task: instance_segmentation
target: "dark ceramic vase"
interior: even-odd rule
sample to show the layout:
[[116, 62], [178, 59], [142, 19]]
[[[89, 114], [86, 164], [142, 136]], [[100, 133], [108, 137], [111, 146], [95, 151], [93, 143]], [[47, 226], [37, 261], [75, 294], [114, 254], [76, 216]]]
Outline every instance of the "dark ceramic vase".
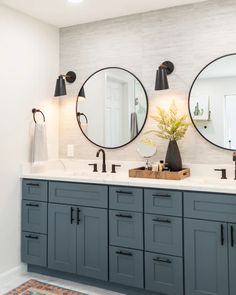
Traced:
[[170, 140], [168, 147], [165, 161], [171, 171], [181, 171], [182, 169], [182, 161], [179, 149], [176, 140]]

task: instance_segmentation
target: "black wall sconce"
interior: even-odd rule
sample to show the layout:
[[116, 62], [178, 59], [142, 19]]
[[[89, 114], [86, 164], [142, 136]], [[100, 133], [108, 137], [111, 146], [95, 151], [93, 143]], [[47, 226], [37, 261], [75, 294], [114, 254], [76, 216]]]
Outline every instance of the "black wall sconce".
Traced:
[[173, 63], [169, 61], [165, 61], [160, 65], [158, 71], [157, 69], [155, 85], [155, 90], [162, 90], [169, 89], [168, 79], [167, 76], [171, 74], [174, 70], [174, 65]]
[[56, 86], [54, 95], [55, 97], [62, 96], [63, 96], [67, 94], [66, 90], [66, 86], [65, 79], [68, 83], [72, 83], [75, 82], [76, 78], [76, 76], [75, 72], [71, 71], [70, 71], [65, 75], [60, 75], [57, 80], [56, 82]]

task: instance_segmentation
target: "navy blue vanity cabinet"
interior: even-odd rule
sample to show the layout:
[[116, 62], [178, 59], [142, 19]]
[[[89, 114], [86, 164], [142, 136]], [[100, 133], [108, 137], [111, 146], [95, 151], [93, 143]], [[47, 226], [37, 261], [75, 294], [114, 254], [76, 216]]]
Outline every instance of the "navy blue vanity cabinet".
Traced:
[[236, 273], [236, 224], [230, 223], [228, 225], [228, 240], [229, 258], [229, 285], [230, 295], [235, 295], [236, 293], [236, 281], [235, 277]]
[[24, 263], [47, 267], [47, 214], [48, 206], [47, 202], [48, 196], [47, 190], [48, 186], [48, 181], [30, 180], [27, 179], [22, 181], [22, 223], [21, 246], [21, 254], [22, 260]]

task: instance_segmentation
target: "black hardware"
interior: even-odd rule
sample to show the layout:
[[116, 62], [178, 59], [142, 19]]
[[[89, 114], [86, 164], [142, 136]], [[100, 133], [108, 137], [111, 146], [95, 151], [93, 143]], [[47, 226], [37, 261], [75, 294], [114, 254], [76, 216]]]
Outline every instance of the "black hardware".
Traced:
[[72, 207], [71, 206], [70, 210], [71, 224], [73, 224], [74, 220], [73, 214], [74, 212], [74, 208]]
[[33, 239], [38, 240], [40, 238], [38, 236], [26, 235], [28, 236], [24, 236], [29, 239]]
[[116, 191], [117, 194], [123, 194], [132, 195], [133, 193], [132, 192], [122, 191]]
[[59, 96], [63, 96], [67, 94], [66, 89], [65, 79], [68, 83], [72, 83], [76, 80], [76, 76], [75, 72], [71, 71], [70, 71], [65, 75], [60, 75], [57, 80], [56, 83], [55, 91], [54, 95], [55, 97]]
[[28, 183], [25, 185], [30, 186], [38, 187], [41, 186], [37, 183]]
[[167, 198], [171, 198], [171, 195], [166, 194], [168, 195], [157, 194], [154, 194], [151, 196], [156, 197]]
[[234, 228], [231, 224], [230, 230], [231, 234], [231, 247], [234, 247]]
[[32, 108], [33, 118], [34, 121], [37, 125], [36, 116], [35, 118], [36, 114], [37, 113], [42, 113], [40, 114], [44, 117], [43, 118], [44, 123], [46, 121], [44, 113], [40, 110], [35, 108], [33, 110]]
[[116, 214], [116, 217], [125, 218], [133, 219], [132, 218], [134, 217], [132, 215], [118, 214]]
[[169, 61], [165, 61], [160, 65], [158, 71], [157, 69], [156, 77], [155, 90], [160, 90], [169, 89], [169, 87], [167, 75], [170, 75], [174, 70], [174, 65], [173, 63]]
[[227, 179], [226, 173], [226, 169], [215, 169], [215, 171], [219, 171], [223, 173], [222, 174], [221, 179]]
[[77, 208], [77, 225], [79, 225], [80, 221], [80, 210], [81, 209]]
[[78, 112], [77, 115], [79, 122], [79, 124], [81, 124], [80, 117], [84, 117], [86, 121], [86, 124], [88, 124], [88, 118], [84, 113]]
[[25, 205], [28, 207], [39, 207], [39, 204], [34, 204], [30, 203]]
[[89, 166], [93, 166], [93, 172], [98, 172], [98, 166], [95, 162], [94, 164], [88, 164]]
[[133, 254], [129, 252], [117, 251], [116, 254], [120, 255], [129, 256], [133, 256]]
[[106, 169], [106, 155], [104, 150], [102, 149], [98, 150], [98, 151], [96, 155], [96, 157], [99, 157], [100, 153], [104, 154], [103, 155], [103, 160], [102, 169], [102, 173], [106, 173], [107, 172]]
[[163, 219], [158, 218], [154, 219], [151, 219], [155, 222], [165, 223], [169, 223], [170, 225], [171, 221], [172, 220], [167, 219]]
[[225, 225], [221, 224], [221, 244], [223, 247], [224, 243], [224, 226]]
[[236, 180], [236, 152], [234, 152], [233, 155], [233, 160], [235, 164], [235, 175], [234, 180]]
[[158, 257], [156, 258], [154, 258], [153, 261], [167, 263], [169, 264], [173, 262], [169, 259], [166, 259]]
[[116, 167], [121, 167], [121, 165], [118, 165], [112, 164], [112, 169], [111, 173], [116, 173]]

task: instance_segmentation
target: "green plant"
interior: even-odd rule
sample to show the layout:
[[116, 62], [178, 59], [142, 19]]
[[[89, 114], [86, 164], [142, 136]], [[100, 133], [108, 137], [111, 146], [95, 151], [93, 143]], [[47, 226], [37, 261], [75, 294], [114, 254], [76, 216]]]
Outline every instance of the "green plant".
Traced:
[[174, 100], [173, 100], [171, 104], [168, 112], [164, 109], [160, 107], [157, 107], [157, 115], [155, 115], [151, 116], [152, 119], [156, 121], [159, 130], [150, 130], [145, 133], [152, 133], [159, 137], [163, 139], [171, 140], [175, 140], [177, 141], [182, 139], [185, 135], [188, 128], [190, 124], [187, 121], [187, 114], [184, 115], [179, 117], [178, 114], [178, 110]]

